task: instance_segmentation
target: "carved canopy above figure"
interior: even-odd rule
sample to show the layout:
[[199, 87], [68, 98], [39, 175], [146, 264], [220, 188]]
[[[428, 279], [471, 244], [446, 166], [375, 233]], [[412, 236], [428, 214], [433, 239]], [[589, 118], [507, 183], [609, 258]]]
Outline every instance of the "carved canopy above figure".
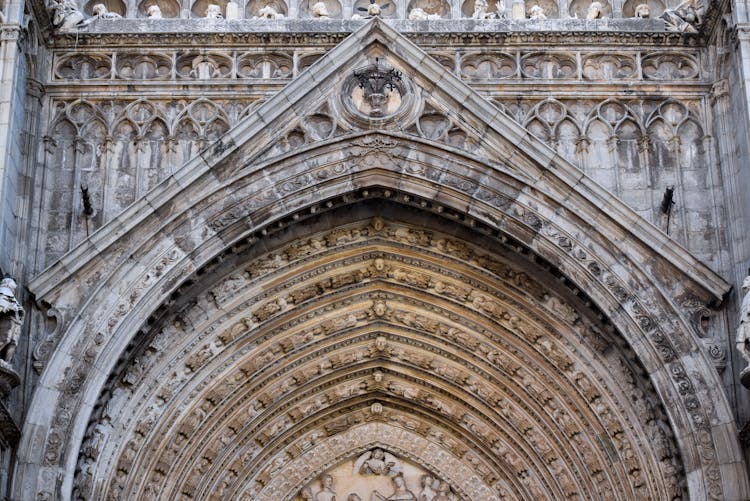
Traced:
[[[330, 494], [404, 499], [433, 480], [433, 500], [562, 497], [664, 499], [679, 496], [738, 499], [750, 496], [733, 418], [724, 396], [709, 391], [720, 382], [700, 343], [694, 312], [720, 303], [729, 286], [669, 238], [634, 213], [377, 18], [336, 47], [228, 133], [29, 284], [37, 299], [54, 306], [61, 323], [46, 342], [56, 347], [43, 372], [22, 437], [14, 495], [20, 499], [78, 495], [85, 497], [216, 496], [237, 499], [323, 499]], [[365, 67], [368, 79], [400, 75], [392, 86], [357, 87], [351, 78]], [[350, 480], [372, 474], [374, 488]], [[379, 448], [386, 463], [369, 462]], [[60, 492], [47, 491], [61, 477]]]

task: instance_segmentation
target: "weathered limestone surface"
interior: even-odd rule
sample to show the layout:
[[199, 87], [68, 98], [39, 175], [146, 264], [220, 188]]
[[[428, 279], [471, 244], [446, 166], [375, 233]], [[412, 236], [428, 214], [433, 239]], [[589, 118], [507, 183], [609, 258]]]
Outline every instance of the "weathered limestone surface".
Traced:
[[[749, 266], [747, 143], [749, 113], [742, 29], [721, 16], [729, 6], [712, 3], [688, 34], [657, 16], [679, 5], [649, 1], [651, 19], [636, 19], [633, 2], [603, 3], [604, 19], [585, 19], [590, 1], [488, 4], [501, 19], [472, 19], [474, 2], [398, 2], [382, 7], [382, 19], [351, 19], [367, 2], [325, 2], [326, 20], [312, 3], [271, 2], [283, 19], [253, 19], [266, 4], [217, 5], [223, 19], [202, 19], [209, 4], [157, 1], [106, 4], [123, 19], [92, 19], [95, 1], [77, 6], [88, 21], [52, 31], [45, 5], [27, 4], [28, 28], [3, 24], [3, 31], [20, 33], [18, 42], [3, 41], [0, 129], [2, 193], [0, 270], [16, 277], [27, 314], [13, 365], [23, 381], [5, 402], [22, 431], [11, 478], [0, 483], [11, 499], [351, 499], [451, 499], [744, 499], [750, 497], [745, 454], [737, 433], [750, 415], [750, 400], [737, 379], [745, 364], [733, 349], [739, 309], [737, 288]], [[415, 7], [441, 19], [409, 20]], [[548, 19], [524, 19], [537, 4]], [[156, 4], [163, 19], [145, 19]], [[0, 4], [0, 12], [19, 12], [24, 9]], [[0, 446], [12, 448], [8, 427]]]

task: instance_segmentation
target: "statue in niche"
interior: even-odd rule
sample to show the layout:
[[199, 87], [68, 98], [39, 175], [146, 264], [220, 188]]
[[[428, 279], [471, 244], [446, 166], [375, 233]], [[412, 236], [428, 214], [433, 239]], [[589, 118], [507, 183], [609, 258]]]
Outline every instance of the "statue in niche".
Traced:
[[162, 13], [160, 8], [159, 5], [154, 4], [154, 5], [149, 6], [147, 10], [147, 15], [149, 19], [162, 19]]
[[405, 480], [401, 474], [392, 477], [392, 482], [394, 491], [390, 496], [386, 497], [381, 494], [376, 490], [372, 493], [370, 501], [404, 501], [417, 500], [416, 496], [407, 488]]
[[499, 0], [496, 4], [496, 14], [497, 18], [501, 19], [505, 19], [507, 16], [507, 11], [506, 6], [504, 0]]
[[331, 17], [324, 2], [316, 2], [312, 7], [312, 13], [314, 18], [321, 19], [327, 19]]
[[604, 18], [603, 6], [601, 2], [595, 1], [589, 5], [587, 10], [586, 19], [591, 20]]
[[122, 17], [121, 15], [115, 12], [109, 12], [107, 8], [104, 4], [100, 3], [94, 5], [92, 9], [93, 17], [87, 21], [91, 22], [95, 19], [121, 19]]
[[427, 13], [424, 9], [418, 7], [414, 7], [410, 12], [408, 16], [410, 20], [437, 20], [443, 18], [438, 14], [431, 14]]
[[63, 30], [74, 28], [82, 24], [84, 20], [84, 15], [78, 8], [75, 0], [53, 0], [50, 4], [50, 8], [52, 15], [52, 24], [56, 27]]
[[535, 5], [530, 8], [529, 13], [529, 19], [538, 20], [542, 20], [547, 19], [546, 15], [542, 7], [538, 5]]
[[300, 491], [299, 497], [304, 501], [313, 501], [313, 495], [311, 487], [307, 486]]
[[634, 15], [636, 18], [640, 18], [645, 19], [650, 17], [650, 8], [647, 4], [643, 3], [645, 4], [640, 4], [635, 8]]
[[475, 19], [493, 19], [495, 16], [495, 14], [488, 12], [489, 6], [487, 0], [475, 0], [474, 11], [471, 18]]
[[706, 5], [695, 0], [686, 0], [674, 8], [665, 10], [660, 17], [665, 21], [667, 30], [688, 33], [697, 33], [700, 26], [702, 24], [706, 9]]
[[401, 468], [396, 458], [392, 455], [379, 448], [376, 448], [371, 451], [366, 452], [359, 457], [355, 462], [354, 471], [364, 475], [370, 474], [377, 475], [383, 475], [396, 476], [401, 472]]
[[220, 6], [215, 4], [208, 4], [208, 5], [205, 11], [205, 19], [222, 19], [223, 17]]
[[740, 320], [736, 335], [736, 345], [743, 358], [748, 362], [748, 366], [741, 372], [742, 384], [749, 388], [750, 381], [746, 381], [746, 379], [750, 380], [750, 275], [743, 280], [741, 289], [744, 293], [740, 308]]
[[271, 4], [267, 4], [258, 11], [259, 15], [258, 17], [264, 19], [283, 19], [285, 14], [279, 13]]
[[15, 352], [21, 329], [24, 311], [22, 307], [15, 297], [16, 283], [11, 277], [6, 275], [0, 282], [0, 358], [7, 363], [11, 362]]
[[325, 473], [320, 479], [322, 490], [315, 495], [314, 501], [336, 501], [336, 493], [333, 489], [333, 477]]

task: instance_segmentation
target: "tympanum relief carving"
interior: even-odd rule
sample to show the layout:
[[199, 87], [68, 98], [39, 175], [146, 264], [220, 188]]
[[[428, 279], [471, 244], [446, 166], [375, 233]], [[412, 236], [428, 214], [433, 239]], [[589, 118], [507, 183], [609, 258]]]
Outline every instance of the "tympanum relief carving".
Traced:
[[423, 466], [395, 455], [378, 446], [338, 465], [327, 471], [300, 491], [294, 501], [343, 499], [349, 501], [458, 501], [448, 482], [440, 480], [435, 474], [425, 470]]

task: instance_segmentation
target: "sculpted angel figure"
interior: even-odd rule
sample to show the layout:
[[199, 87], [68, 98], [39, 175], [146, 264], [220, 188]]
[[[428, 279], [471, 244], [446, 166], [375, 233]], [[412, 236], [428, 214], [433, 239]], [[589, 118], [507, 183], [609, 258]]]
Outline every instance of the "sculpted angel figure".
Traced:
[[355, 472], [362, 474], [385, 475], [397, 475], [400, 471], [400, 467], [395, 457], [379, 448], [376, 448], [371, 451], [366, 452], [359, 457], [355, 463]]

